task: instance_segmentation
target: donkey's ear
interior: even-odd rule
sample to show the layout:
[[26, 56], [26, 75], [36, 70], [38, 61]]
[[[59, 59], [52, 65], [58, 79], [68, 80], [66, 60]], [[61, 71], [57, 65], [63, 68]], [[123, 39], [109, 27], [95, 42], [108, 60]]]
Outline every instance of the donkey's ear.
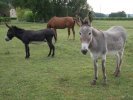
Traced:
[[91, 23], [88, 17], [85, 17], [83, 21], [84, 24], [90, 26], [91, 26]]
[[5, 25], [9, 28], [11, 28], [11, 26], [9, 26], [6, 22]]

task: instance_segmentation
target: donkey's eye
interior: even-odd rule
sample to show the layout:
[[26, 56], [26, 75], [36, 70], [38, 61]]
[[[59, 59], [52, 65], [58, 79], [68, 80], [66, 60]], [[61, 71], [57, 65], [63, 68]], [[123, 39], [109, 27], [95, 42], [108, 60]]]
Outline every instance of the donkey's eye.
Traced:
[[79, 34], [81, 35], [80, 31]]
[[91, 35], [91, 33], [88, 34]]

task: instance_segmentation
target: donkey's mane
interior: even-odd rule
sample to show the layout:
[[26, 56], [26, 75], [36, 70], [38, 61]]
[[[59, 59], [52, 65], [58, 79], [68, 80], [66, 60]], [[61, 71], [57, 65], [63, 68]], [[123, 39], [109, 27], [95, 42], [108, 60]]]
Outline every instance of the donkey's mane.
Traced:
[[92, 27], [92, 32], [94, 36], [98, 36], [97, 35], [102, 33], [102, 31], [98, 29]]
[[19, 33], [20, 34], [24, 32], [25, 30], [16, 26], [12, 26], [12, 30], [13, 29], [15, 33]]

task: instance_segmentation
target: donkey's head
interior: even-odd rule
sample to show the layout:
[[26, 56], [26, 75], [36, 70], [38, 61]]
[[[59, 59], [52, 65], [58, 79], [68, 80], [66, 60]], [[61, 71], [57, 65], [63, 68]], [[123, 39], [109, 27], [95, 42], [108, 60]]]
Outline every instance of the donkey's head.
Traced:
[[81, 20], [81, 25], [79, 33], [80, 33], [81, 47], [81, 51], [84, 55], [85, 54], [88, 52], [88, 48], [90, 44], [90, 43], [92, 40], [92, 30], [90, 21], [86, 18], [83, 20]]
[[5, 40], [8, 41], [12, 39], [15, 35], [13, 28], [13, 26], [10, 26], [6, 23], [5, 23], [8, 29], [7, 36], [6, 34]]

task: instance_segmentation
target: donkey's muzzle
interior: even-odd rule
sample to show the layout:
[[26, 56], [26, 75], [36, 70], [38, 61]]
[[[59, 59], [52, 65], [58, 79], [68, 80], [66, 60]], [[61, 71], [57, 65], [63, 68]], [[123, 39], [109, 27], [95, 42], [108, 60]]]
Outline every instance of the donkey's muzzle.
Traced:
[[11, 40], [7, 37], [4, 39], [7, 41]]
[[88, 50], [86, 49], [80, 51], [85, 55], [87, 54]]

